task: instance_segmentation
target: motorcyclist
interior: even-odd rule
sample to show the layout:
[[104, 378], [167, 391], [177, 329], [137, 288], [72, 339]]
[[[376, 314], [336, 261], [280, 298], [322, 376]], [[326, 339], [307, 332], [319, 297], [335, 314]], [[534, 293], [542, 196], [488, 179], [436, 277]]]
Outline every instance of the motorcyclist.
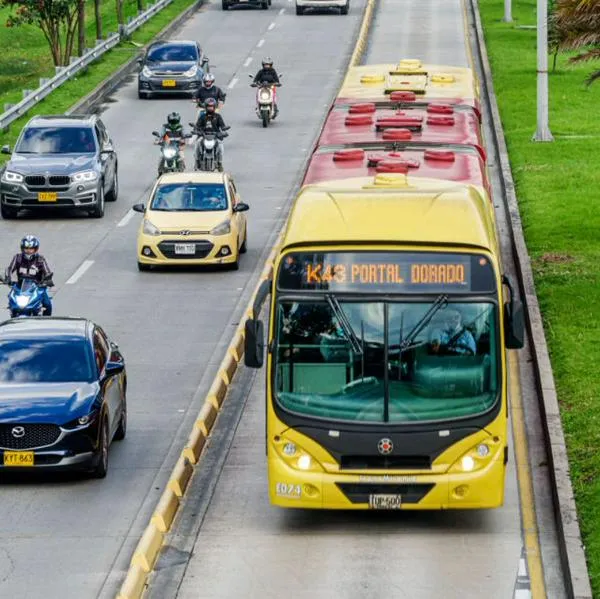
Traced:
[[[257, 73], [254, 79], [252, 86], [256, 87], [262, 84], [273, 85], [281, 85], [278, 74], [277, 73], [273, 66], [273, 60], [269, 57], [265, 57], [262, 62], [262, 68]], [[278, 109], [275, 92], [273, 93], [274, 111], [274, 116], [278, 115]]]
[[215, 76], [211, 73], [206, 73], [203, 78], [203, 85], [197, 90], [194, 98], [200, 108], [203, 108], [207, 99], [212, 98], [219, 104], [223, 105], [226, 99], [226, 95], [221, 88], [215, 85]]
[[[180, 114], [176, 112], [172, 112], [167, 117], [167, 122], [163, 124], [159, 139], [155, 143], [160, 144], [164, 142], [167, 138], [178, 141], [181, 149], [179, 157], [180, 163], [183, 163], [184, 159], [183, 152], [183, 147], [185, 146], [184, 131], [181, 122], [181, 118]], [[163, 159], [162, 156], [159, 160], [159, 172], [160, 174]]]
[[[39, 239], [32, 235], [26, 235], [21, 241], [21, 253], [17, 253], [12, 259], [6, 270], [5, 276], [7, 284], [12, 285], [12, 275], [15, 271], [17, 275], [17, 282], [20, 286], [24, 279], [32, 279], [39, 285], [44, 285], [50, 287], [54, 286], [52, 279], [52, 273], [46, 260], [42, 255], [38, 253], [40, 245]], [[43, 315], [47, 316], [51, 316], [52, 312], [52, 305], [50, 297], [47, 292], [46, 287], [42, 287], [41, 292], [43, 311]]]
[[217, 162], [217, 167], [221, 172], [223, 169], [223, 146], [222, 139], [226, 134], [227, 127], [221, 115], [216, 112], [217, 101], [213, 98], [207, 98], [205, 105], [205, 111], [200, 114], [197, 120], [195, 127], [197, 134], [201, 137], [209, 129], [214, 133], [218, 141]]

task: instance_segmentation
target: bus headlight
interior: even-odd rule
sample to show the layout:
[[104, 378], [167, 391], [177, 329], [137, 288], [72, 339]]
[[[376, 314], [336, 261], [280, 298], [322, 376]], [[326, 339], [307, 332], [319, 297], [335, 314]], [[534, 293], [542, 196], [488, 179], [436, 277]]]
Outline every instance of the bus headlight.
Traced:
[[475, 460], [469, 455], [462, 457], [461, 464], [461, 466], [464, 472], [471, 472], [475, 467]]
[[323, 472], [323, 469], [319, 462], [312, 457], [309, 453], [295, 443], [278, 436], [273, 438], [273, 445], [279, 457], [291, 468], [304, 471]]
[[311, 468], [312, 462], [311, 457], [308, 455], [303, 453], [298, 459], [297, 462], [298, 468], [302, 470], [308, 470]]
[[500, 439], [496, 437], [489, 438], [473, 447], [456, 461], [451, 468], [449, 472], [458, 473], [470, 473], [479, 470], [488, 466], [498, 452], [498, 447], [500, 444]]

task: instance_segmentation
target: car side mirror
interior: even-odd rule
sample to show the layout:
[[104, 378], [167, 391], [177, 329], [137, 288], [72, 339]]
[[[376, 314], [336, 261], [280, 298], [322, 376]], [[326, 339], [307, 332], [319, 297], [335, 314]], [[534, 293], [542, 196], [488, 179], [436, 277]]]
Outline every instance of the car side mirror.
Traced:
[[240, 202], [234, 206], [233, 209], [234, 212], [241, 212], [249, 210], [249, 205], [245, 203], [241, 202]]
[[142, 203], [137, 203], [139, 204], [135, 204], [132, 206], [132, 210], [136, 212], [143, 213], [145, 212], [145, 205]]
[[101, 150], [101, 154], [112, 154], [114, 151], [114, 149], [112, 145], [108, 143], [104, 145]]
[[156, 137], [160, 137], [160, 135], [158, 131], [152, 131], [152, 135]]
[[262, 368], [264, 360], [264, 325], [261, 320], [247, 319], [245, 323], [245, 343], [244, 362], [247, 367], [254, 368]]
[[204, 65], [209, 63], [209, 58], [205, 56], [205, 57], [202, 58], [202, 64]]
[[120, 373], [124, 371], [124, 367], [125, 367], [123, 362], [118, 362], [108, 361], [105, 366], [105, 375], [108, 377], [113, 376]]
[[11, 152], [10, 145], [7, 144], [2, 146], [0, 152], [3, 154], [11, 154]]

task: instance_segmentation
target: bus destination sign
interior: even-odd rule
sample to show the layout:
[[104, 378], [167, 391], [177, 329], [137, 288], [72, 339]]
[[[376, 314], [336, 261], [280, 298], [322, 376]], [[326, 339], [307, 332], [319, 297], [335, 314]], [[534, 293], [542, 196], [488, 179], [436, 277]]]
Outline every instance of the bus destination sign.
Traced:
[[481, 255], [432, 252], [364, 252], [291, 253], [284, 256], [279, 270], [278, 288], [289, 290], [321, 290], [361, 292], [419, 293], [488, 293], [495, 290], [495, 277], [489, 259]]

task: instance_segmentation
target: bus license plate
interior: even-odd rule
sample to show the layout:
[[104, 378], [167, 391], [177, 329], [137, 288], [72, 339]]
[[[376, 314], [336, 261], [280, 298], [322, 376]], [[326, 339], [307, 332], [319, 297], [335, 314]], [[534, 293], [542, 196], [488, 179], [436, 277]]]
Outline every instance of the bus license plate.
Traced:
[[195, 244], [175, 244], [175, 253], [177, 254], [190, 255], [194, 255], [195, 253]]
[[38, 201], [43, 202], [56, 202], [57, 200], [57, 193], [55, 192], [39, 192], [38, 195]]
[[401, 495], [389, 495], [377, 494], [375, 495], [369, 495], [369, 509], [401, 509]]
[[163, 80], [162, 82], [162, 86], [165, 87], [176, 87], [176, 81], [174, 80]]
[[3, 465], [9, 467], [23, 467], [34, 466], [34, 452], [17, 452], [5, 451], [3, 459]]

